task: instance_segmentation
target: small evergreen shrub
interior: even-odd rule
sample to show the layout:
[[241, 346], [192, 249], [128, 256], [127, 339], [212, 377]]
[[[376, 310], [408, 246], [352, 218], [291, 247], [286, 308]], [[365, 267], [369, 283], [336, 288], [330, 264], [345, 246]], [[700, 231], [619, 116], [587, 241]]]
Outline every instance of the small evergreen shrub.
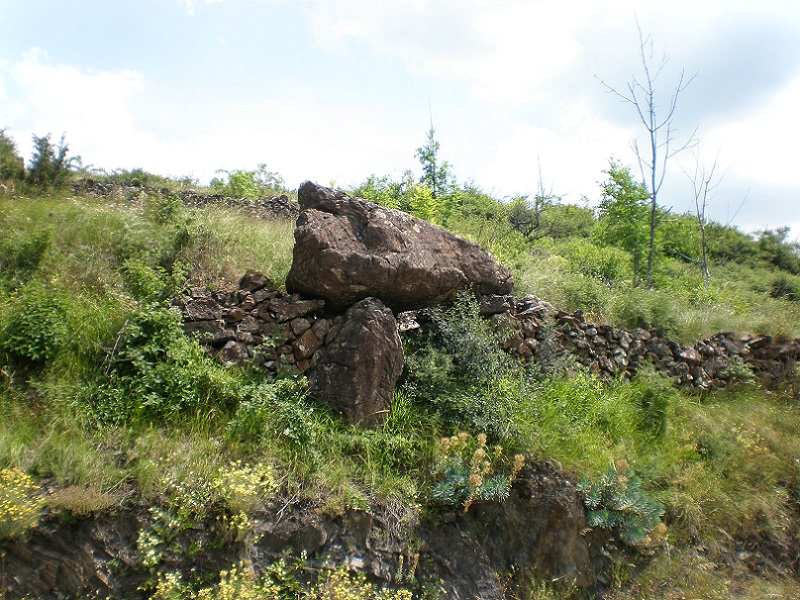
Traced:
[[577, 487], [578, 492], [582, 494], [587, 512], [587, 522], [590, 527], [597, 527], [617, 532], [621, 540], [628, 545], [635, 545], [655, 541], [667, 531], [660, 518], [664, 513], [664, 507], [659, 502], [652, 500], [642, 488], [640, 479], [631, 470], [627, 461], [622, 460], [618, 462], [596, 481], [582, 480]]

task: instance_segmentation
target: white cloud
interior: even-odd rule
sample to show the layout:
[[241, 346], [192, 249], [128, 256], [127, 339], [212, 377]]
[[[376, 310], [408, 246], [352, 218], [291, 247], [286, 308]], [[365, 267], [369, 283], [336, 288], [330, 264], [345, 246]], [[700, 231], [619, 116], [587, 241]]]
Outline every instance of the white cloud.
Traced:
[[45, 52], [35, 48], [25, 54], [21, 60], [6, 69], [8, 82], [13, 89], [12, 98], [0, 111], [0, 117], [7, 122], [16, 124], [17, 134], [24, 134], [25, 140], [17, 140], [22, 150], [32, 134], [43, 135], [49, 132], [58, 137], [62, 132], [67, 132], [67, 140], [73, 148], [79, 148], [88, 155], [102, 156], [104, 160], [112, 161], [125, 154], [126, 144], [121, 142], [137, 132], [129, 106], [135, 97], [146, 88], [144, 77], [139, 73], [127, 70], [115, 71], [83, 72], [71, 66], [50, 63]]
[[761, 107], [758, 111], [745, 118], [724, 124], [708, 134], [708, 139], [712, 144], [723, 148], [737, 170], [742, 174], [753, 178], [766, 180], [774, 184], [797, 185], [797, 141], [800, 137], [800, 121], [797, 117], [797, 108], [800, 104], [800, 77], [798, 77]]
[[487, 3], [475, 0], [456, 4], [447, 2], [421, 1], [402, 3], [383, 3], [366, 0], [340, 0], [336, 2], [317, 2], [309, 11], [312, 36], [318, 43], [331, 50], [342, 50], [349, 40], [365, 43], [380, 52], [400, 58], [408, 69], [416, 73], [466, 83], [472, 97], [498, 103], [517, 104], [535, 97], [537, 88], [572, 61], [582, 49], [574, 33], [590, 21], [591, 12], [577, 9], [573, 3], [504, 1]]
[[527, 125], [516, 127], [512, 134], [499, 142], [491, 159], [477, 169], [478, 179], [503, 182], [503, 188], [497, 191], [503, 195], [535, 192], [538, 180], [537, 164], [541, 161], [543, 182], [546, 188], [570, 202], [578, 202], [584, 194], [592, 199], [597, 197], [597, 183], [602, 177], [602, 171], [608, 167], [610, 148], [625, 147], [629, 138], [628, 132], [602, 120], [585, 102], [575, 102], [564, 106], [560, 120], [554, 127]]

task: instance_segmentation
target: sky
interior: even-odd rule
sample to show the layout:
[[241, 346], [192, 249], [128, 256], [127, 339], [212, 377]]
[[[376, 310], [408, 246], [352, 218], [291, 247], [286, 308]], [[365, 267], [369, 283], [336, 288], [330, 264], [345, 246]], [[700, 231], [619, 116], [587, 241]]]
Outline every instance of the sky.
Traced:
[[254, 169], [263, 162], [293, 189], [306, 180], [349, 189], [373, 174], [399, 179], [405, 169], [422, 172], [415, 155], [433, 124], [441, 155], [460, 182], [470, 182], [499, 199], [536, 194], [540, 178], [546, 190], [568, 202], [596, 205], [609, 160], [615, 158], [640, 173], [634, 145], [647, 149], [647, 135], [634, 106], [608, 90], [626, 93], [634, 77], [644, 83], [641, 35], [647, 40], [658, 117], [665, 117], [682, 75], [684, 83], [673, 116], [672, 149], [679, 149], [693, 137], [697, 144], [669, 158], [659, 201], [679, 214], [695, 209], [691, 178], [697, 164], [708, 169], [716, 161], [715, 193], [707, 211], [712, 219], [750, 232], [790, 226], [790, 240], [800, 239], [800, 3], [793, 0], [571, 0], [121, 0], [0, 0], [0, 126], [14, 139], [22, 156], [30, 158], [33, 135], [65, 136], [71, 152], [93, 167], [106, 170], [141, 168], [162, 175], [193, 178], [205, 185], [221, 170]]

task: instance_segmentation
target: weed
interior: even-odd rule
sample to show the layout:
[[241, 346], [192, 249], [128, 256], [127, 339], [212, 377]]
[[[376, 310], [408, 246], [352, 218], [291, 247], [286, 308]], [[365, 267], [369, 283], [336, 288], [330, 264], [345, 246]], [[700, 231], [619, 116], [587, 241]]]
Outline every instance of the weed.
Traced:
[[642, 488], [640, 479], [631, 470], [627, 461], [621, 460], [612, 466], [602, 477], [595, 481], [585, 479], [578, 483], [577, 489], [583, 496], [587, 512], [587, 522], [589, 526], [616, 531], [623, 542], [629, 545], [660, 545], [663, 541], [666, 528], [660, 520], [665, 508], [659, 503], [651, 499]]
[[41, 513], [45, 505], [45, 501], [38, 493], [39, 489], [31, 477], [18, 468], [0, 469], [0, 543], [24, 537], [29, 531], [37, 525]]
[[56, 492], [49, 497], [48, 504], [56, 512], [64, 511], [72, 517], [85, 518], [105, 511], [120, 503], [120, 498], [111, 493], [101, 491], [96, 485], [84, 486], [73, 485]]
[[511, 486], [524, 465], [525, 457], [519, 454], [515, 455], [510, 466], [503, 466], [503, 448], [498, 445], [488, 448], [486, 434], [480, 433], [473, 439], [465, 432], [454, 436], [441, 439], [441, 455], [437, 469], [438, 482], [433, 487], [433, 498], [443, 505], [463, 507], [465, 514], [474, 502], [505, 501], [509, 497]]

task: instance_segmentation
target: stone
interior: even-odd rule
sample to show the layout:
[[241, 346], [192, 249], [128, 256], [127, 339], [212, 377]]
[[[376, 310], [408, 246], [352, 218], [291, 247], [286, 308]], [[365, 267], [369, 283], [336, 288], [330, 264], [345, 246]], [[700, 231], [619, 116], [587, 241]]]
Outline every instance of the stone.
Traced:
[[239, 289], [251, 292], [255, 292], [269, 286], [274, 289], [274, 287], [266, 276], [259, 272], [254, 270], [248, 270], [239, 282]]
[[249, 356], [246, 348], [244, 344], [234, 341], [228, 341], [217, 356], [219, 361], [226, 366], [230, 366], [239, 364], [246, 360]]
[[350, 423], [365, 426], [376, 426], [383, 422], [389, 412], [394, 386], [401, 373], [403, 365], [403, 351], [393, 313], [377, 298], [366, 298], [356, 303], [346, 312], [341, 326], [333, 341], [316, 352], [316, 367], [309, 376], [309, 382], [312, 393], [320, 400], [326, 402], [336, 411], [344, 415]]
[[220, 320], [211, 320], [207, 321], [189, 321], [184, 324], [184, 329], [187, 334], [198, 333], [201, 342], [210, 344], [214, 346], [222, 344], [231, 340], [235, 339], [235, 331], [225, 328], [225, 323]]
[[300, 336], [307, 330], [311, 328], [311, 324], [307, 318], [301, 317], [293, 320], [289, 322], [291, 330], [295, 336]]
[[188, 319], [196, 321], [203, 320], [215, 320], [220, 318], [222, 313], [221, 308], [217, 302], [208, 296], [199, 298], [193, 298], [187, 301], [184, 308], [184, 311]]
[[315, 353], [319, 349], [321, 345], [320, 341], [311, 329], [307, 329], [298, 339], [293, 342], [294, 354], [297, 360], [307, 359]]
[[323, 318], [319, 318], [313, 323], [311, 328], [316, 337], [320, 340], [324, 340], [331, 326], [329, 321]]
[[369, 297], [377, 298], [396, 313], [428, 306], [452, 296], [459, 289], [471, 287], [479, 294], [509, 294], [513, 285], [513, 277], [498, 261], [477, 245], [452, 234], [441, 228], [402, 212], [386, 208], [307, 181], [300, 188], [298, 194], [302, 212], [297, 220], [292, 265], [286, 280], [287, 290], [325, 299], [332, 310], [341, 312], [357, 301]]
[[678, 357], [682, 360], [691, 365], [698, 365], [702, 364], [703, 360], [701, 354], [695, 348], [689, 347], [684, 350], [678, 353]]
[[239, 332], [258, 333], [262, 327], [262, 323], [258, 321], [255, 317], [248, 315], [237, 326], [237, 331]]
[[280, 293], [276, 290], [270, 289], [262, 289], [256, 291], [252, 293], [252, 297], [255, 303], [258, 304], [264, 301], [277, 297]]
[[482, 316], [488, 316], [511, 311], [513, 307], [513, 297], [491, 294], [479, 298], [479, 314]]
[[245, 312], [241, 307], [236, 307], [229, 310], [227, 314], [225, 314], [224, 318], [227, 323], [237, 323], [242, 321], [245, 317]]
[[320, 299], [310, 300], [300, 300], [292, 302], [278, 298], [270, 299], [269, 308], [275, 316], [278, 322], [284, 322], [293, 319], [306, 316], [322, 310], [325, 306], [325, 301]]

